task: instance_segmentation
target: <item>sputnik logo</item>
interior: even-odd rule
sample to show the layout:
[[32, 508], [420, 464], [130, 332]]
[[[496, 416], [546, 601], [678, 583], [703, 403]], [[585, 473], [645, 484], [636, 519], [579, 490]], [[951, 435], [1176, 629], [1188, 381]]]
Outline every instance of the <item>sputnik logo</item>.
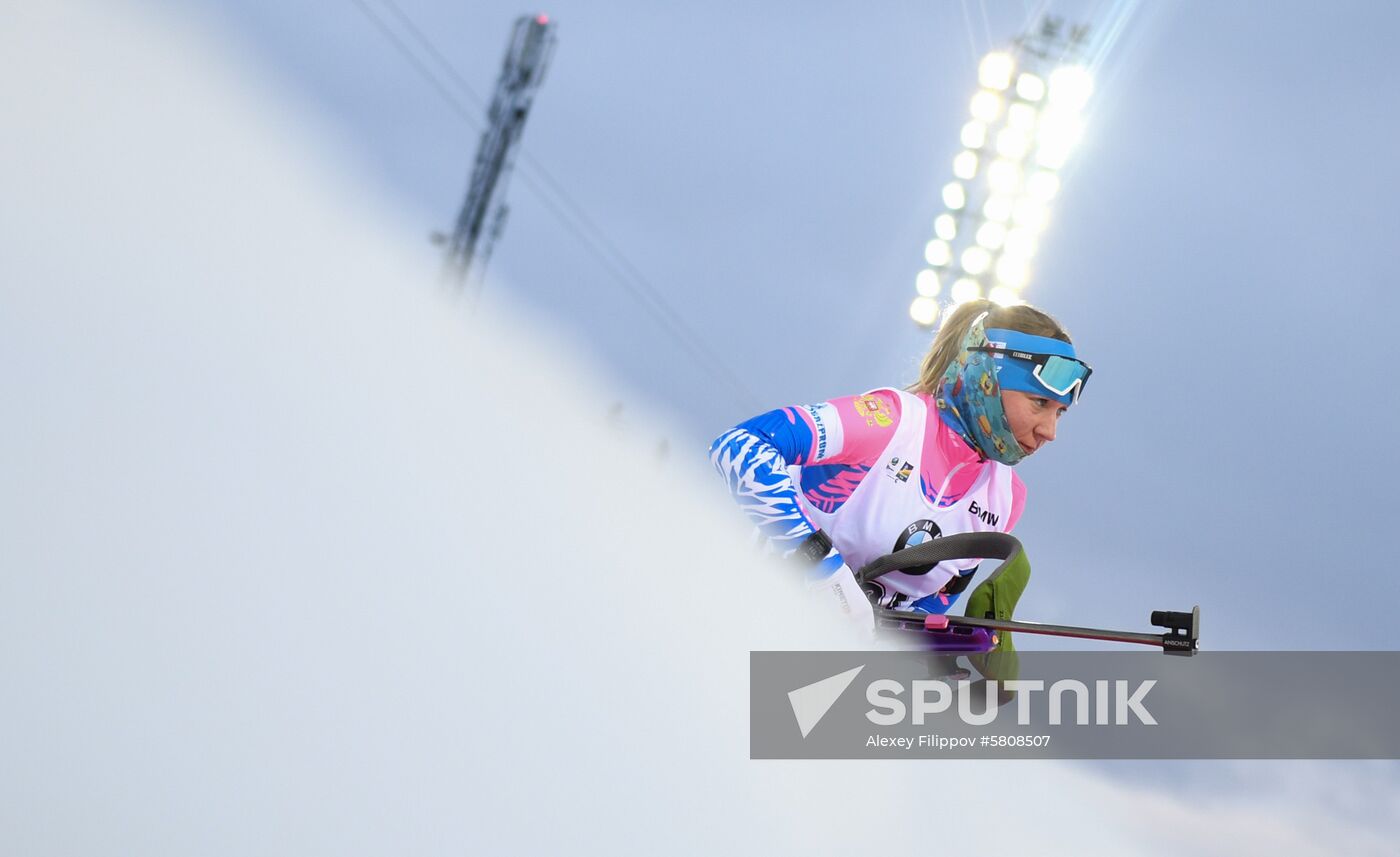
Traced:
[[863, 669], [864, 664], [852, 669], [799, 688], [788, 693], [790, 704], [804, 740], [831, 708]]

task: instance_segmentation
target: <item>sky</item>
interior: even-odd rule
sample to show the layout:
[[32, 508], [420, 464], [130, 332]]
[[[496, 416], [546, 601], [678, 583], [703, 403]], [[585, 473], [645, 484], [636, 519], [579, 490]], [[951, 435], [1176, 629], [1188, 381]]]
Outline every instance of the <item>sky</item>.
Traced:
[[[762, 410], [909, 382], [929, 338], [905, 313], [975, 81], [976, 58], [1011, 39], [1044, 11], [1097, 26], [1099, 67], [1086, 137], [1071, 163], [1026, 296], [1061, 317], [1096, 370], [1090, 394], [1063, 422], [1059, 441], [1019, 469], [1031, 492], [1019, 531], [1040, 576], [1023, 608], [1051, 621], [1137, 626], [1150, 609], [1201, 606], [1217, 648], [1395, 647], [1400, 636], [1387, 614], [1400, 589], [1352, 535], [1384, 529], [1389, 519], [1388, 482], [1400, 474], [1395, 446], [1383, 440], [1399, 411], [1396, 396], [1365, 380], [1365, 367], [1385, 365], [1386, 337], [1343, 333], [1394, 315], [1400, 304], [1386, 281], [1396, 254], [1388, 233], [1400, 166], [1385, 155], [1400, 137], [1399, 116], [1383, 107], [1400, 74], [1385, 57], [1398, 13], [1385, 4], [962, 3], [856, 4], [560, 4], [545, 9], [557, 23], [558, 44], [526, 127], [522, 160], [508, 191], [511, 218], [491, 261], [483, 303], [515, 306], [592, 356], [610, 378], [599, 409], [666, 413], [671, 454], [698, 456], [722, 430]], [[451, 224], [461, 201], [483, 111], [472, 99], [490, 97], [516, 5], [366, 0], [341, 4], [203, 3], [188, 12], [301, 106], [297, 122], [320, 130], [357, 170], [365, 191], [395, 209], [423, 239]], [[413, 47], [457, 104], [446, 101], [373, 21], [415, 44], [393, 10], [403, 13], [452, 67], [453, 78]], [[677, 342], [622, 267], [636, 269], [706, 352]]]
[[[0, 33], [0, 90], [7, 105], [0, 211], [0, 376], [6, 401], [19, 404], [1, 427], [0, 830], [26, 854], [583, 850], [633, 840], [675, 843], [674, 851], [836, 850], [868, 842], [869, 818], [850, 810], [851, 791], [898, 818], [924, 812], [930, 787], [948, 778], [960, 794], [1005, 789], [1019, 820], [1002, 844], [1036, 853], [1157, 853], [1156, 842], [1189, 842], [1200, 853], [1389, 853], [1398, 816], [1393, 764], [923, 766], [749, 764], [744, 754], [747, 652], [754, 647], [835, 645], [832, 629], [776, 627], [762, 607], [789, 596], [742, 544], [702, 456], [708, 436], [738, 418], [712, 379], [695, 376], [522, 192], [476, 315], [435, 285], [427, 234], [453, 214], [470, 148], [352, 9], [301, 19], [272, 5], [192, 11], [155, 5], [68, 2], [30, 6]], [[1387, 134], [1378, 22], [1351, 22], [1346, 40], [1321, 38], [1317, 16], [1153, 19], [1107, 93], [1115, 107], [1085, 147], [1047, 250], [1043, 302], [1063, 315], [1103, 373], [1052, 458], [1028, 462], [1035, 513], [1023, 533], [1040, 575], [1022, 608], [1053, 619], [1137, 625], [1153, 609], [1199, 598], [1216, 648], [1394, 647], [1387, 570], [1348, 535], [1379, 531], [1385, 514], [1383, 431], [1338, 432], [1336, 407], [1387, 423], [1395, 402], [1358, 377], [1380, 361], [1381, 336], [1346, 337], [1322, 284], [1354, 284], [1348, 308], [1380, 317], [1383, 219], [1335, 203], [1332, 188], [1366, 189], [1378, 209], [1396, 167], [1363, 157], [1331, 160], [1336, 135], [1369, 133], [1378, 153]], [[896, 154], [948, 143], [971, 76], [967, 30], [949, 9], [867, 22], [860, 12], [740, 17], [724, 9], [667, 21], [576, 13], [578, 38], [609, 33], [614, 41], [579, 51], [567, 76], [567, 29], [528, 133], [540, 159], [641, 270], [776, 404], [892, 382], [917, 354], [921, 335], [900, 326], [931, 197], [944, 175], [931, 159], [916, 193]], [[1307, 41], [1333, 60], [1273, 66], [1252, 85], [1191, 89], [1242, 64], [1208, 49], [1270, 42], [1258, 30]], [[924, 55], [913, 48], [940, 33], [964, 83], [947, 95], [925, 68], [920, 110], [889, 106], [908, 79], [861, 57]], [[948, 829], [949, 847], [985, 847], [980, 835], [1005, 809], [976, 801]], [[497, 46], [479, 60], [490, 80], [509, 13], [462, 31]], [[930, 144], [874, 127], [921, 114]], [[646, 28], [707, 35], [663, 51]], [[1260, 148], [1221, 163], [1203, 141]], [[1338, 436], [1381, 440], [1327, 461]], [[1299, 636], [1314, 611], [1328, 611], [1326, 639]], [[1196, 290], [1163, 283], [1189, 259]], [[1212, 376], [1177, 392], [1172, 369]], [[1273, 348], [1291, 338], [1311, 347], [1281, 361]], [[1312, 383], [1292, 390], [1289, 367], [1308, 365]], [[1277, 85], [1295, 105], [1256, 106]], [[1125, 94], [1160, 85], [1154, 108]], [[447, 33], [452, 15], [425, 20], [426, 32]], [[1110, 139], [1131, 139], [1148, 154], [1125, 155]], [[607, 410], [619, 399], [631, 415], [620, 427]], [[665, 727], [685, 710], [686, 741]]]

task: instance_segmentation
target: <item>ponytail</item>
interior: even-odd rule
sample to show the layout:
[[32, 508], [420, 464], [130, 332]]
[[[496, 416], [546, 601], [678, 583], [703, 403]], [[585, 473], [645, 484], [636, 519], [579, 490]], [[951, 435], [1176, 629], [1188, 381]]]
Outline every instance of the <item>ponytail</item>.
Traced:
[[1029, 334], [1054, 338], [1068, 343], [1072, 342], [1067, 332], [1052, 316], [1036, 308], [1025, 304], [1008, 307], [1003, 307], [989, 300], [979, 299], [961, 304], [940, 326], [930, 349], [922, 360], [918, 381], [908, 389], [912, 392], [934, 394], [948, 367], [959, 355], [965, 338], [975, 319], [983, 313], [988, 313], [983, 327], [1015, 330]]

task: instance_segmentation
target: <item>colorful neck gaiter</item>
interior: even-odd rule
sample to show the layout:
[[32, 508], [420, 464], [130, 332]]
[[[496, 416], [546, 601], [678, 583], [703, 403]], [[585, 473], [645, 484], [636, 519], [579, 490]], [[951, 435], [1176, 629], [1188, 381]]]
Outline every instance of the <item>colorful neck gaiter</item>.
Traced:
[[987, 345], [988, 339], [980, 316], [971, 326], [959, 354], [949, 365], [936, 391], [936, 404], [941, 416], [976, 450], [985, 458], [1013, 466], [1026, 455], [1011, 430], [1003, 408], [995, 363], [992, 354], [969, 349]]

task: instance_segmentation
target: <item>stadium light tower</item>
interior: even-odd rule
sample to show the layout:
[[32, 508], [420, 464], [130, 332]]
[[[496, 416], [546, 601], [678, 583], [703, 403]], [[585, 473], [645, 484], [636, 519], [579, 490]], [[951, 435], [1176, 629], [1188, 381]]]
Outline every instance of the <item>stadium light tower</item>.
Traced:
[[464, 287], [474, 268], [479, 279], [494, 243], [502, 231], [507, 210], [503, 202], [496, 205], [493, 223], [488, 228], [487, 221], [494, 200], [498, 198], [509, 175], [514, 157], [534, 95], [541, 83], [555, 42], [554, 24], [546, 14], [519, 16], [514, 25], [488, 115], [489, 125], [482, 134], [466, 196], [451, 236], [446, 238], [445, 271], [448, 279]]
[[912, 320], [928, 328], [959, 304], [985, 296], [1002, 305], [1017, 305], [1031, 277], [1031, 264], [1049, 220], [1051, 203], [1061, 188], [1060, 172], [1082, 133], [1082, 113], [1093, 91], [1093, 80], [1081, 60], [1088, 27], [1065, 27], [1061, 19], [1046, 17], [1038, 29], [1015, 40], [1011, 49], [989, 52], [978, 64], [979, 88], [970, 101], [970, 119], [960, 129], [961, 150], [952, 163], [953, 179], [942, 187], [943, 211], [934, 219], [934, 236], [924, 247], [925, 268], [915, 277], [916, 296], [909, 308]]

